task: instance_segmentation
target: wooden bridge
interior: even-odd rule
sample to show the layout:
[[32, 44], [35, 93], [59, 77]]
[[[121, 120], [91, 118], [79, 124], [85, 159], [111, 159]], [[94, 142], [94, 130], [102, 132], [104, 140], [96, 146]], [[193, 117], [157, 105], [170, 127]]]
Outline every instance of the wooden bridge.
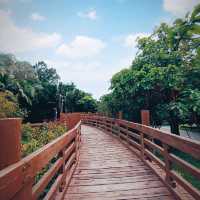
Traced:
[[[162, 199], [166, 200], [170, 199], [183, 199], [185, 200], [200, 199], [200, 192], [194, 187], [176, 171], [174, 166], [178, 166], [186, 172], [192, 175], [200, 182], [200, 170], [178, 156], [174, 152], [179, 151], [189, 155], [195, 159], [200, 159], [200, 143], [146, 126], [119, 119], [110, 118], [97, 115], [75, 113], [61, 116], [61, 122], [67, 124], [71, 129], [65, 134], [32, 154], [9, 166], [0, 171], [0, 200], [7, 200], [11, 199], [22, 200], [51, 199], [80, 200], [109, 200], [142, 199], [155, 200]], [[45, 173], [40, 179], [36, 181], [36, 177], [45, 169]]]

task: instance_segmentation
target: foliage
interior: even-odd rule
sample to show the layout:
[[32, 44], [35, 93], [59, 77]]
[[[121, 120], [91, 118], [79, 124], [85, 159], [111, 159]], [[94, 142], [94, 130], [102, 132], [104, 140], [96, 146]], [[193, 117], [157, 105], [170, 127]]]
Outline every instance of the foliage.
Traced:
[[[198, 178], [197, 178], [190, 173], [188, 172], [178, 165], [173, 164], [175, 165], [171, 166], [185, 179], [189, 182], [195, 187], [199, 190], [200, 190], [200, 186]], [[173, 153], [177, 156], [189, 163], [193, 166], [194, 166], [199, 169], [200, 169], [200, 161], [185, 153], [181, 152], [177, 150], [176, 151], [175, 149]]]
[[6, 92], [0, 92], [0, 118], [17, 117], [22, 117], [25, 113], [22, 112], [22, 110], [20, 110], [16, 97], [10, 92], [8, 91], [4, 91]]
[[[181, 176], [191, 184], [199, 190], [200, 188], [200, 186], [198, 178], [194, 176], [189, 172], [179, 165], [173, 162], [171, 166], [172, 170], [174, 170]], [[200, 161], [196, 159], [190, 155], [179, 150], [174, 148], [172, 148], [171, 151], [171, 153], [175, 155], [185, 161], [198, 169], [200, 169]], [[154, 151], [155, 156], [162, 161], [164, 161], [164, 158], [162, 154], [158, 151]]]
[[55, 69], [50, 67], [48, 67], [46, 63], [42, 61], [37, 63], [33, 66], [25, 61], [18, 61], [13, 55], [9, 54], [0, 54], [0, 91], [10, 91], [16, 96], [19, 107], [27, 113], [25, 117], [24, 121], [35, 122], [48, 121], [53, 119], [54, 115], [55, 109], [57, 109], [59, 118], [59, 113], [63, 111], [72, 112], [76, 111], [77, 112], [83, 111], [86, 112], [92, 112], [96, 111], [96, 102], [91, 95], [87, 93], [76, 88], [76, 86], [72, 83], [66, 84], [59, 82], [60, 78]]
[[97, 103], [95, 99], [93, 98], [91, 94], [85, 92], [80, 90], [72, 83], [67, 85], [68, 84], [64, 84], [60, 83], [59, 86], [59, 94], [61, 94], [63, 101], [63, 108], [65, 112], [95, 112], [97, 109]]
[[152, 124], [156, 126], [160, 125], [166, 121], [170, 124], [172, 133], [179, 134], [179, 124], [183, 123], [194, 124], [200, 125], [200, 112], [199, 107], [200, 95], [199, 97], [200, 89], [200, 47], [200, 20], [199, 16], [200, 12], [200, 5], [197, 5], [191, 14], [186, 15], [184, 19], [176, 19], [172, 25], [170, 25], [163, 23], [157, 28], [151, 36], [139, 39], [138, 42], [138, 52], [130, 67], [130, 68], [122, 70], [113, 76], [111, 82], [111, 93], [101, 98], [99, 109], [100, 112], [107, 112], [113, 115], [119, 111], [123, 111], [124, 117], [130, 120], [139, 121], [140, 109], [149, 109], [151, 113]]
[[22, 129], [22, 155], [25, 156], [35, 151], [43, 146], [47, 144], [51, 141], [65, 133], [67, 131], [67, 127], [66, 129], [65, 125], [51, 122], [43, 125], [39, 127], [31, 127], [31, 124], [27, 123], [28, 124], [23, 124]]
[[41, 61], [41, 62], [36, 63], [33, 67], [38, 76], [38, 79], [42, 82], [40, 83], [47, 84], [45, 83], [56, 85], [58, 82], [60, 78], [55, 69], [53, 68], [48, 68], [47, 64], [45, 62]]

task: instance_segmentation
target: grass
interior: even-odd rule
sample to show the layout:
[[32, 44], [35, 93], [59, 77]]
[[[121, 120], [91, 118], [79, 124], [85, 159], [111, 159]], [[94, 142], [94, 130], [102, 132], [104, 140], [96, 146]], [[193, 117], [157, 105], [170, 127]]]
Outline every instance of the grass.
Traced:
[[[199, 180], [190, 173], [186, 171], [182, 168], [181, 167], [181, 166], [174, 164], [173, 163], [172, 168], [176, 171], [186, 180], [193, 185], [193, 186], [199, 190], [200, 190], [200, 180]], [[200, 160], [198, 160], [187, 154], [177, 150], [174, 150], [173, 153], [178, 157], [189, 163], [199, 169], [200, 169]]]
[[[192, 185], [199, 190], [200, 190], [200, 181], [190, 173], [185, 170], [180, 166], [176, 164], [172, 164], [172, 169], [174, 170], [180, 175], [187, 181]], [[174, 149], [172, 151], [173, 154], [187, 162], [199, 169], [200, 169], [200, 160], [198, 160], [187, 154], [178, 150]], [[155, 151], [155, 155], [161, 160], [164, 161], [164, 158], [160, 153], [156, 152]]]

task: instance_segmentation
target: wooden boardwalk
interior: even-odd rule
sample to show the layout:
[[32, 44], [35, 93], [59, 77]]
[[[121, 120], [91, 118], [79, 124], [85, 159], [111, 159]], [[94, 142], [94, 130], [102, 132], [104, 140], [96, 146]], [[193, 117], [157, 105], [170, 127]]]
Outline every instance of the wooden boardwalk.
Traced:
[[168, 190], [153, 172], [135, 155], [118, 140], [112, 136], [92, 127], [82, 125], [82, 142], [80, 152], [80, 158], [79, 163], [72, 178], [72, 180], [65, 196], [65, 200], [111, 200], [140, 199], [144, 200], [146, 199], [159, 200], [157, 199], [169, 200], [174, 199]]

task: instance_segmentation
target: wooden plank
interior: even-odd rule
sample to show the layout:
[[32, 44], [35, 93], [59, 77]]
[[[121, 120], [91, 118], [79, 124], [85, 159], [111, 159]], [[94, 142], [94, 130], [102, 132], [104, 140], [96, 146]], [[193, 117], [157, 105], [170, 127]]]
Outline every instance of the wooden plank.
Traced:
[[156, 129], [149, 126], [147, 126], [131, 122], [117, 119], [116, 122], [119, 124], [125, 125], [133, 129], [136, 129], [137, 131], [141, 131], [147, 135], [159, 140], [162, 142], [167, 144], [179, 150], [189, 154], [193, 156], [194, 158], [199, 159], [200, 159], [200, 142], [184, 137], [178, 136], [174, 134]]
[[190, 173], [195, 177], [200, 180], [200, 169], [199, 169], [192, 165], [180, 158], [172, 154], [169, 154], [169, 159], [173, 162], [177, 164], [184, 169]]
[[33, 190], [33, 198], [36, 199], [37, 199], [44, 190], [45, 188], [48, 184], [52, 178], [58, 171], [60, 168], [62, 164], [62, 158], [59, 158], [49, 170], [47, 171], [36, 185], [34, 185]]
[[[153, 172], [136, 156], [117, 139], [118, 138], [94, 128], [83, 126], [82, 129], [82, 145], [80, 149], [80, 159], [76, 170], [72, 177], [72, 180], [64, 198], [67, 199], [73, 200], [88, 199], [97, 199], [101, 200], [110, 199], [132, 199], [137, 198], [143, 199], [147, 198], [158, 199], [164, 197], [167, 199], [173, 199], [173, 198], [168, 190]], [[127, 142], [127, 147], [130, 146]]]
[[164, 149], [151, 141], [145, 138], [144, 141], [144, 143], [155, 150], [158, 150], [163, 156], [164, 150]]
[[44, 199], [45, 200], [50, 200], [54, 198], [57, 190], [58, 190], [59, 187], [62, 180], [62, 174], [60, 174], [56, 179], [55, 181], [48, 192]]
[[92, 193], [78, 194], [80, 193], [74, 194], [69, 194], [65, 199], [71, 200], [86, 199], [95, 199], [102, 200], [115, 199], [134, 199], [134, 198], [138, 199], [142, 199], [142, 200], [147, 197], [151, 198], [167, 196], [169, 193], [166, 188], [162, 187], [160, 188], [152, 188], [151, 190], [147, 189], [139, 190], [127, 190], [121, 191], [121, 195], [120, 193], [112, 192], [103, 193], [103, 192], [96, 193]]
[[[129, 135], [130, 136], [131, 136], [136, 139], [139, 140], [141, 139], [140, 135], [137, 134], [124, 128], [120, 127], [120, 130]], [[127, 125], [127, 127], [128, 127], [128, 126]]]
[[[158, 151], [165, 156], [165, 167], [163, 162], [156, 157], [153, 153], [144, 146], [145, 152], [146, 155], [151, 158], [153, 162], [148, 164], [155, 171], [156, 170], [155, 163], [163, 169], [167, 171], [167, 179], [170, 180], [172, 176], [171, 175], [170, 162], [172, 161], [180, 165], [187, 171], [199, 178], [199, 170], [189, 164], [181, 159], [176, 157], [177, 156], [171, 158], [168, 152], [166, 157], [166, 147], [165, 150], [165, 154], [163, 148], [155, 144], [151, 141], [148, 141], [145, 137], [150, 137], [161, 141], [165, 147], [167, 146], [176, 148], [183, 152], [187, 153], [195, 158], [200, 159], [200, 142], [198, 142], [162, 131], [146, 126], [139, 124], [130, 122], [123, 120], [117, 119], [117, 120], [110, 118], [98, 116], [90, 115], [87, 120], [94, 119], [98, 122], [100, 129], [105, 130], [108, 134], [111, 126], [113, 130], [121, 127], [121, 132], [120, 136], [124, 139], [120, 141], [140, 157], [140, 154], [132, 147], [126, 142], [128, 137], [127, 129], [135, 130], [135, 132], [141, 132], [144, 134], [144, 143], [154, 149], [160, 150]], [[114, 154], [111, 158], [112, 151], [109, 151], [109, 154], [104, 154], [101, 156], [99, 156], [99, 162], [96, 158], [94, 163], [93, 161], [92, 167], [105, 165], [111, 167], [113, 163], [115, 167], [117, 163], [113, 160], [117, 158]], [[162, 180], [167, 186], [174, 195], [178, 198], [181, 196], [186, 199], [191, 199], [185, 195], [187, 192], [183, 192], [183, 190], [178, 191], [174, 190], [171, 184], [165, 182], [167, 181], [162, 179]], [[176, 182], [180, 182], [181, 182], [182, 186], [189, 188], [188, 192], [194, 193], [193, 188], [188, 187], [188, 182], [183, 179], [184, 181], [180, 181], [180, 179]], [[110, 162], [106, 160], [102, 165], [102, 160], [106, 155]], [[87, 166], [86, 159], [91, 159], [88, 155], [83, 162], [86, 162], [83, 166]], [[103, 179], [103, 174], [97, 174], [98, 178]], [[113, 177], [108, 178], [116, 178], [117, 173], [113, 173]], [[93, 152], [97, 155], [99, 155], [100, 151]], [[90, 146], [91, 148], [95, 148], [95, 146]], [[90, 173], [90, 178], [94, 178], [94, 176], [92, 177]], [[145, 163], [148, 162], [144, 159]], [[98, 143], [101, 140], [97, 140]], [[116, 154], [120, 154], [117, 151]], [[107, 145], [112, 145], [108, 143]], [[179, 193], [181, 191], [184, 193]]]
[[165, 163], [161, 160], [148, 150], [146, 148], [145, 151], [145, 155], [149, 157], [155, 162], [160, 166], [158, 167], [162, 167], [160, 168], [165, 169]]
[[64, 155], [64, 159], [65, 161], [69, 159], [69, 158], [73, 151], [74, 153], [75, 149], [75, 143], [73, 142], [65, 151]]
[[200, 191], [195, 188], [188, 182], [184, 179], [178, 174], [174, 171], [172, 171], [170, 172], [172, 177], [187, 191], [190, 193], [188, 194], [191, 194], [194, 198], [198, 200], [199, 198], [200, 200]]
[[189, 139], [185, 137], [178, 136], [173, 134], [158, 130], [150, 127], [144, 126], [141, 127], [141, 128], [144, 133], [151, 136], [156, 139], [158, 139], [164, 143], [168, 144], [168, 145], [173, 147], [181, 151], [189, 154], [193, 156], [194, 158], [199, 159], [200, 159], [200, 142], [193, 140]]
[[30, 180], [34, 178], [37, 173], [57, 154], [74, 139], [76, 134], [75, 130], [81, 125], [78, 122], [77, 126], [55, 140], [41, 148], [35, 152], [24, 158], [20, 161], [0, 171], [0, 199], [10, 199], [19, 191], [25, 186], [28, 181], [29, 178]]

